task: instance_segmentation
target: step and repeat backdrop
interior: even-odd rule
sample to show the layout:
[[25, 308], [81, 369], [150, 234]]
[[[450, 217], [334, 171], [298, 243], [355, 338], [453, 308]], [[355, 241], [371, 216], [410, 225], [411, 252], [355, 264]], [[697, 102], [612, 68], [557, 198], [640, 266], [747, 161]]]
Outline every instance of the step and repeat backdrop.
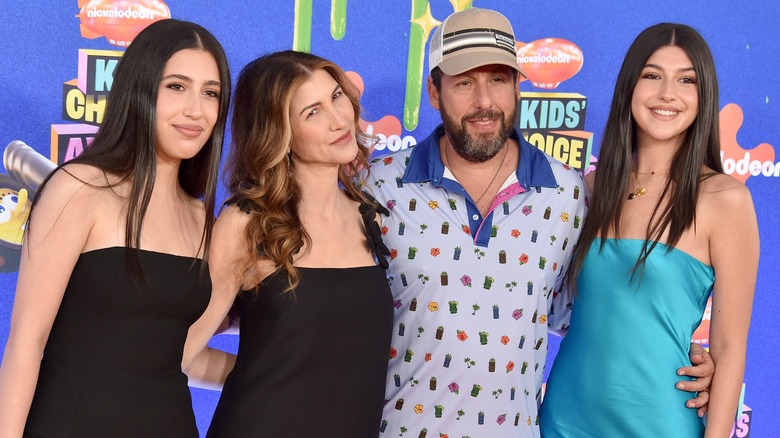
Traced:
[[[780, 161], [775, 152], [780, 146], [780, 89], [774, 76], [780, 69], [779, 3], [769, 0], [748, 2], [659, 0], [648, 4], [615, 0], [566, 1], [462, 0], [286, 0], [275, 1], [139, 0], [5, 0], [0, 21], [0, 76], [6, 84], [0, 104], [0, 150], [6, 152], [0, 173], [0, 346], [7, 340], [20, 255], [20, 232], [24, 219], [25, 206], [53, 165], [65, 162], [87, 148], [101, 122], [116, 65], [135, 35], [155, 19], [174, 18], [197, 22], [213, 32], [226, 48], [234, 78], [245, 64], [263, 53], [288, 49], [311, 52], [330, 59], [344, 68], [362, 92], [363, 128], [378, 139], [374, 156], [412, 147], [439, 123], [439, 114], [430, 107], [424, 87], [427, 74], [426, 44], [433, 28], [454, 11], [473, 6], [498, 10], [512, 21], [518, 41], [518, 61], [529, 76], [520, 86], [522, 95], [517, 126], [532, 144], [575, 168], [585, 171], [596, 161], [616, 75], [629, 44], [644, 27], [663, 21], [683, 22], [700, 30], [714, 52], [720, 85], [722, 155], [725, 171], [748, 186], [754, 196], [760, 228], [762, 249], [748, 349], [743, 410], [735, 422], [732, 437], [776, 437], [780, 422], [776, 411], [778, 338], [780, 306], [774, 296], [778, 275], [780, 237], [777, 196], [780, 185]], [[220, 393], [193, 388], [193, 400], [201, 431], [205, 431]], [[234, 335], [220, 335], [212, 343], [234, 352], [238, 341]], [[709, 309], [693, 340], [708, 344]], [[552, 341], [549, 355], [553, 360], [559, 342]], [[636, 345], [638, 355], [644, 346]]]

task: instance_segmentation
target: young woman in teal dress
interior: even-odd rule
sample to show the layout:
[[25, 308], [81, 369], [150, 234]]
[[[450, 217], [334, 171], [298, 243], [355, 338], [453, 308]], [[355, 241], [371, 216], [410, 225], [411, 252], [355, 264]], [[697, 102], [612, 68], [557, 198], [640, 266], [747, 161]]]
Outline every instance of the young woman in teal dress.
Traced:
[[205, 261], [214, 220], [215, 191], [229, 101], [230, 75], [224, 51], [212, 34], [196, 24], [177, 20], [162, 20], [149, 25], [134, 39], [117, 66], [101, 127], [89, 149], [54, 171], [38, 192], [25, 236], [9, 336], [0, 373], [0, 437], [63, 437], [198, 437], [187, 380], [180, 367], [187, 331], [209, 304], [210, 286]]
[[[749, 192], [743, 184], [723, 173], [720, 159], [718, 87], [713, 59], [705, 40], [693, 29], [685, 25], [665, 23], [646, 28], [630, 46], [619, 74], [596, 170], [585, 178], [592, 194], [589, 213], [569, 275], [576, 293], [571, 322], [550, 375], [542, 411], [541, 429], [544, 437], [661, 437], [728, 437], [737, 411], [744, 371], [747, 337], [758, 264], [759, 239], [755, 212]], [[709, 346], [716, 369], [711, 383], [706, 428], [694, 409], [686, 409], [687, 395], [675, 388], [674, 370], [688, 363], [688, 350], [693, 331], [699, 325], [710, 292], [713, 299]]]
[[[383, 209], [359, 190], [353, 178], [358, 170], [367, 166], [367, 139], [360, 129], [358, 92], [340, 67], [312, 54], [287, 51], [273, 53], [254, 60], [243, 69], [236, 84], [231, 148], [228, 163], [230, 197], [216, 223], [209, 265], [213, 283], [212, 302], [200, 321], [192, 327], [185, 352], [185, 368], [195, 385], [225, 385], [208, 432], [208, 437], [309, 437], [376, 436], [380, 424], [391, 333], [393, 302], [385, 273], [387, 249], [382, 243], [377, 211]], [[206, 347], [207, 342], [220, 325], [237, 297], [240, 325], [239, 351], [235, 357]]]

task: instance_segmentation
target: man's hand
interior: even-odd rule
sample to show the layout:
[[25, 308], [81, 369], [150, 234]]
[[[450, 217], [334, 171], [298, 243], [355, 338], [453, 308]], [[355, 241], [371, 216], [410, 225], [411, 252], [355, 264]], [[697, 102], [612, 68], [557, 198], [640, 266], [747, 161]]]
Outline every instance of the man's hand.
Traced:
[[698, 393], [696, 398], [689, 400], [685, 405], [690, 408], [697, 408], [698, 417], [703, 417], [706, 413], [709, 400], [709, 390], [715, 370], [715, 365], [710, 354], [699, 345], [692, 342], [689, 354], [692, 366], [682, 367], [678, 369], [677, 374], [681, 376], [690, 376], [697, 379], [689, 382], [688, 380], [678, 382], [676, 386], [678, 389], [690, 392]]

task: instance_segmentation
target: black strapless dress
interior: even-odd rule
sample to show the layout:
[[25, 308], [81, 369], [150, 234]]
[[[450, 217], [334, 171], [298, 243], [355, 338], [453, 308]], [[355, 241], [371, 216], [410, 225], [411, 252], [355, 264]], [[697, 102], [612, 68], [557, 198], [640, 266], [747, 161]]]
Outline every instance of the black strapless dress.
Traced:
[[25, 432], [26, 437], [198, 437], [187, 379], [181, 370], [183, 347], [189, 327], [202, 313], [209, 303], [211, 286], [207, 269], [200, 273], [202, 260], [148, 251], [138, 251], [145, 273], [146, 284], [134, 282], [126, 266], [125, 258], [127, 247], [111, 247], [81, 254], [74, 268], [44, 352], [40, 373]]
[[[376, 265], [350, 268], [298, 268], [302, 279], [293, 295], [282, 292], [287, 285], [286, 273], [272, 274], [261, 283], [258, 292], [242, 292], [239, 302], [241, 321], [237, 362], [225, 384], [208, 433], [207, 437], [289, 437], [377, 437], [384, 400], [385, 379], [389, 354], [393, 312], [392, 297], [383, 266]], [[364, 215], [369, 241], [378, 253], [386, 253], [372, 212]], [[387, 263], [377, 254], [381, 264]]]

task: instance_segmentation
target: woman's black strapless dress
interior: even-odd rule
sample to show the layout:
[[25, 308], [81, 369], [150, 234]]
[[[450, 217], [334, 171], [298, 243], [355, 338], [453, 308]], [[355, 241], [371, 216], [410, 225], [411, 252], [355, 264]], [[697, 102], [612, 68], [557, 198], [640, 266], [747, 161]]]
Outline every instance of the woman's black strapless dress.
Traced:
[[[375, 265], [349, 268], [298, 268], [302, 279], [294, 294], [282, 293], [287, 285], [286, 273], [272, 274], [261, 283], [258, 292], [244, 292], [240, 295], [239, 308], [241, 318], [239, 347], [236, 365], [227, 379], [207, 436], [212, 437], [319, 437], [377, 437], [381, 417], [392, 326], [393, 303], [384, 267]], [[364, 215], [369, 240], [382, 264], [386, 264], [381, 253], [386, 252], [372, 213]]]
[[187, 379], [181, 369], [183, 347], [189, 327], [204, 311], [210, 299], [211, 284], [207, 270], [201, 271], [202, 260], [142, 250], [139, 255], [147, 283], [135, 283], [128, 270], [125, 259], [127, 247], [111, 247], [83, 253], [76, 263], [46, 345], [36, 389], [25, 431], [25, 437], [198, 437]]

